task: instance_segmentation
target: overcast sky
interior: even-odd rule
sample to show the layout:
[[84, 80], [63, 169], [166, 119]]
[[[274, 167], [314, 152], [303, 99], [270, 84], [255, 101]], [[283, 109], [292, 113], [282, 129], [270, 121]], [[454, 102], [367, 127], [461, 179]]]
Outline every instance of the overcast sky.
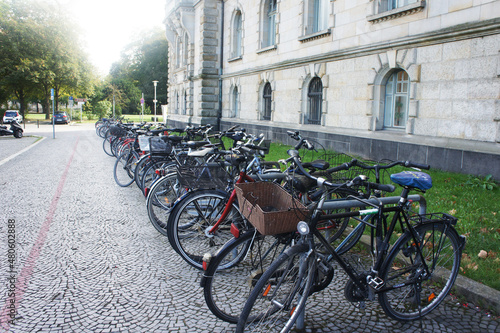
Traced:
[[91, 62], [98, 68], [100, 74], [106, 75], [108, 73], [112, 63], [119, 60], [121, 51], [126, 44], [132, 39], [134, 35], [154, 27], [163, 27], [162, 22], [165, 16], [165, 12], [164, 8], [167, 0], [52, 0], [57, 2], [62, 6], [67, 9], [78, 22], [84, 34], [83, 39], [86, 43], [86, 49], [90, 57]]

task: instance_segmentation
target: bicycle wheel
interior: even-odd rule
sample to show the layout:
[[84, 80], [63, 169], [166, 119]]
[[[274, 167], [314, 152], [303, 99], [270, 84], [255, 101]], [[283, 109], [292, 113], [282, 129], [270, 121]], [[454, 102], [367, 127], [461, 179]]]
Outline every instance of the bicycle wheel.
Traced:
[[134, 180], [133, 175], [134, 177], [134, 169], [136, 164], [139, 159], [139, 155], [135, 152], [125, 152], [119, 156], [115, 163], [114, 168], [114, 178], [117, 184], [122, 187], [126, 187], [132, 184]]
[[105, 153], [109, 156], [113, 156], [113, 154], [111, 148], [112, 142], [115, 138], [114, 136], [108, 135], [104, 138], [103, 143], [103, 149]]
[[299, 244], [288, 249], [270, 266], [258, 281], [246, 302], [237, 324], [236, 332], [289, 332], [300, 314], [305, 308], [305, 304], [313, 283], [316, 267], [314, 257], [308, 255], [309, 247], [305, 244]]
[[140, 182], [141, 186], [140, 187], [144, 194], [146, 194], [154, 183], [157, 180], [161, 177], [161, 173], [157, 173], [157, 170], [163, 170], [164, 174], [176, 171], [176, 167], [177, 163], [170, 158], [166, 158], [157, 161], [153, 163], [146, 167], [142, 173], [142, 176]]
[[380, 271], [380, 277], [385, 283], [384, 291], [379, 294], [379, 302], [386, 314], [397, 320], [406, 321], [417, 319], [423, 317], [438, 306], [448, 294], [456, 278], [459, 269], [463, 244], [454, 228], [449, 223], [441, 222], [435, 222], [419, 225], [414, 229], [418, 236], [418, 243], [429, 272], [424, 269], [422, 258], [418, 253], [416, 243], [408, 231], [400, 237], [386, 259]]
[[219, 219], [225, 209], [229, 198], [229, 194], [225, 192], [214, 190], [197, 190], [189, 193], [180, 201], [175, 206], [171, 212], [167, 224], [167, 232], [170, 244], [187, 263], [201, 270], [203, 255], [207, 253], [214, 253], [233, 237], [230, 231], [231, 223], [235, 223], [241, 227], [240, 230], [244, 230], [245, 223], [235, 203], [228, 207], [229, 211], [227, 216], [219, 225], [216, 231], [212, 233], [209, 232]]
[[138, 163], [134, 172], [134, 180], [136, 184], [139, 188], [141, 188], [140, 183], [141, 185], [141, 180], [144, 170], [147, 166], [152, 160], [150, 154], [147, 154], [142, 156]]
[[201, 284], [204, 289], [205, 302], [213, 314], [222, 320], [233, 323], [237, 322], [247, 298], [260, 277], [270, 265], [290, 244], [292, 240], [291, 234], [272, 236], [262, 236], [255, 230], [249, 230], [238, 238], [234, 238], [223, 247], [211, 261], [205, 273]]
[[177, 180], [177, 173], [173, 172], [164, 176], [155, 183], [147, 194], [146, 204], [149, 218], [154, 227], [161, 233], [166, 236], [167, 234], [167, 225], [168, 217], [175, 201], [183, 194], [186, 193], [185, 189], [181, 188]]

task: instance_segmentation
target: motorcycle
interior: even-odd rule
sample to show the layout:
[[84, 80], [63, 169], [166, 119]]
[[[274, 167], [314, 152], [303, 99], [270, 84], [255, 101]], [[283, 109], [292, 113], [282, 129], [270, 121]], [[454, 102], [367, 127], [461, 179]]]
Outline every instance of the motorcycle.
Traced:
[[12, 135], [16, 138], [22, 138], [23, 134], [23, 130], [21, 126], [16, 120], [12, 120], [10, 124], [10, 129], [8, 129], [8, 127], [4, 125], [0, 125], [0, 136], [3, 136]]

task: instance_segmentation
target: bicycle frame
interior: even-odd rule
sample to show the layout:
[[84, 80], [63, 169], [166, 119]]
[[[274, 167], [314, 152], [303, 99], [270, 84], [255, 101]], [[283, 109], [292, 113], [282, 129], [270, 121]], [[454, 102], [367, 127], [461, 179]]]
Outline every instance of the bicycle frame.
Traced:
[[[426, 207], [424, 198], [419, 195], [408, 195], [409, 190], [405, 188], [400, 196], [395, 196], [365, 200], [357, 198], [335, 202], [325, 202], [325, 196], [320, 200], [318, 207], [315, 211], [311, 220], [310, 227], [311, 232], [306, 236], [306, 240], [311, 248], [314, 247], [314, 235], [319, 241], [325, 247], [330, 255], [329, 260], [333, 258], [342, 267], [353, 282], [363, 293], [367, 292], [365, 281], [378, 293], [392, 289], [405, 286], [401, 285], [388, 288], [383, 288], [383, 282], [376, 276], [382, 265], [389, 246], [390, 238], [394, 232], [395, 227], [398, 222], [402, 225], [405, 223], [410, 231], [415, 242], [418, 242], [416, 236], [409, 225], [409, 220], [403, 206], [409, 201], [420, 201], [420, 214], [425, 213]], [[364, 276], [356, 271], [347, 261], [343, 259], [324, 237], [316, 227], [317, 223], [321, 220], [328, 218], [333, 218], [352, 217], [365, 215], [366, 222], [369, 219], [371, 214], [379, 214], [378, 223], [382, 218], [382, 213], [395, 212], [392, 218], [391, 222], [382, 242], [377, 250], [377, 257], [371, 271], [374, 275]], [[338, 208], [367, 207], [365, 206], [378, 207], [374, 210], [364, 210], [335, 214], [325, 215], [321, 215], [321, 209], [331, 209], [332, 206]], [[394, 204], [397, 203], [396, 207], [382, 208], [386, 204]], [[426, 273], [428, 268], [422, 259]], [[418, 256], [423, 256], [418, 247]], [[408, 281], [408, 285], [415, 281]]]

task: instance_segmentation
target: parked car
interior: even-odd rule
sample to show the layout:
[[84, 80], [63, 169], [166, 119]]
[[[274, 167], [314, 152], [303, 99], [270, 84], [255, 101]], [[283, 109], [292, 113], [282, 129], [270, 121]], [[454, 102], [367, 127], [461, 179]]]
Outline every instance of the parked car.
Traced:
[[66, 112], [56, 111], [53, 120], [54, 118], [54, 123], [60, 123], [67, 124], [71, 121], [69, 116]]
[[16, 110], [7, 110], [4, 115], [3, 118], [3, 122], [4, 124], [12, 122], [12, 120], [16, 120], [18, 123], [22, 123], [23, 119], [22, 115]]

